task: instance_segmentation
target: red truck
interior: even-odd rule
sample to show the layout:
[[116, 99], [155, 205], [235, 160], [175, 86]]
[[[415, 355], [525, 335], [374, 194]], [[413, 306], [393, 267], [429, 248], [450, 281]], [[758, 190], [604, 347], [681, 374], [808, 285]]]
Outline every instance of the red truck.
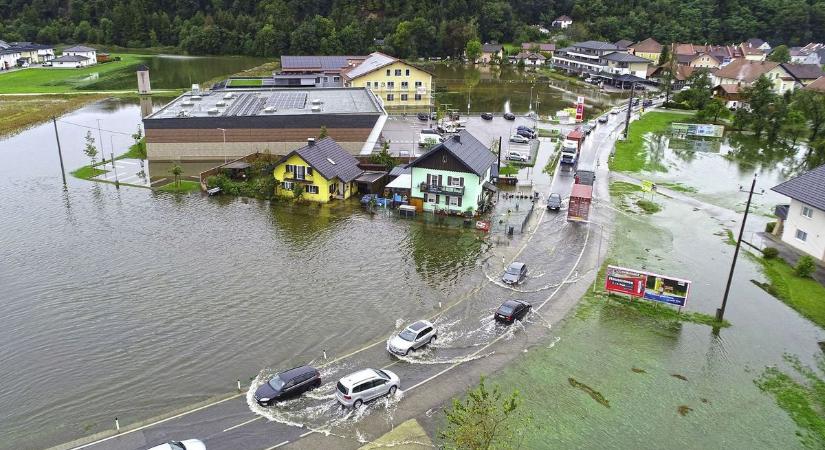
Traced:
[[577, 163], [580, 154], [582, 143], [585, 138], [585, 134], [579, 130], [572, 130], [566, 137], [561, 146], [561, 164], [574, 165]]
[[584, 184], [574, 184], [571, 193], [569, 200], [568, 209], [567, 220], [577, 222], [587, 222], [589, 217], [589, 211], [592, 200], [592, 186]]

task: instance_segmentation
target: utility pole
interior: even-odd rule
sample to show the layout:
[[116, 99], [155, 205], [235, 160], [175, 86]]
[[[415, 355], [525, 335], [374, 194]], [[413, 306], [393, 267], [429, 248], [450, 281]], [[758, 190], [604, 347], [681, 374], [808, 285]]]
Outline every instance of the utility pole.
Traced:
[[[716, 320], [721, 322], [723, 319], [727, 301], [736, 264], [741, 245], [743, 235], [747, 218], [749, 213], [749, 209], [754, 191], [757, 176], [755, 173], [753, 179], [750, 189], [745, 211], [738, 238], [736, 244], [732, 262], [722, 302], [721, 307], [717, 309]], [[741, 186], [739, 191], [742, 191]]]
[[65, 174], [65, 170], [62, 155], [58, 132], [56, 121], [56, 117], [52, 116], [54, 127], [56, 140], [61, 170], [62, 180], [63, 180], [64, 188], [67, 184]]
[[628, 133], [629, 124], [631, 119], [633, 103], [633, 99], [635, 91], [635, 82], [632, 82], [631, 86], [631, 90], [630, 97], [628, 101], [628, 105], [626, 117], [626, 121], [624, 130], [623, 134], [625, 139], [627, 139]]
[[101, 119], [95, 119], [97, 120], [99, 136], [98, 145], [99, 145], [101, 156], [102, 154], [104, 169], [105, 167], [105, 153], [103, 150], [103, 143], [102, 139], [101, 124], [100, 126]]
[[501, 175], [500, 176], [501, 163], [502, 143], [502, 138], [503, 137], [499, 136], [498, 151], [498, 166], [499, 178]]
[[217, 128], [217, 130], [219, 130], [222, 132], [223, 136], [223, 144], [222, 149], [224, 153], [225, 159], [225, 164], [227, 163], [226, 144], [226, 129], [222, 128]]

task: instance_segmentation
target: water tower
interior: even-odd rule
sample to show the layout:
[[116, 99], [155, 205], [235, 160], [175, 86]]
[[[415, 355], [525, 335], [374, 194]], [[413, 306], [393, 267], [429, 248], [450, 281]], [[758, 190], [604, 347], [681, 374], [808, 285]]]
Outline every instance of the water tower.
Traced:
[[149, 68], [145, 64], [141, 64], [137, 69], [136, 74], [137, 74], [138, 92], [141, 95], [146, 95], [151, 94], [151, 90], [149, 74]]

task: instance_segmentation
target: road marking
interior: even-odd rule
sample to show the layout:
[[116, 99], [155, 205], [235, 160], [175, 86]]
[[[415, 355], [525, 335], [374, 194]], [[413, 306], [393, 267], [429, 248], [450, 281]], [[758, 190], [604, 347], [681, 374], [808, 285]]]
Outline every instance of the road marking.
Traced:
[[282, 442], [274, 446], [270, 447], [264, 450], [271, 450], [280, 447], [289, 443], [290, 441], [287, 440], [287, 441]]
[[300, 435], [299, 438], [302, 438], [307, 436], [315, 432], [316, 431], [313, 430], [309, 431]]
[[192, 410], [188, 411], [151, 423], [126, 431], [86, 444], [74, 448], [71, 450], [79, 450], [85, 448], [128, 434], [158, 425], [168, 421], [176, 419], [184, 416], [219, 404], [245, 395], [245, 393], [240, 393], [219, 401], [214, 402], [197, 408]]
[[226, 432], [243, 426], [263, 418], [263, 416], [258, 416], [252, 419], [241, 423], [223, 430], [222, 432]]

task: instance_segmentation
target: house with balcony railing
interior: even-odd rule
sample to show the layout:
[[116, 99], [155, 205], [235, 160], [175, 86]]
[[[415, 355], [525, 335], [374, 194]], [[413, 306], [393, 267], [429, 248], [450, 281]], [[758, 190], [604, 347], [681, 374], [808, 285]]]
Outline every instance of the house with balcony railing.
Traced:
[[453, 214], [475, 214], [488, 202], [490, 194], [496, 190], [492, 182], [497, 175], [497, 157], [492, 151], [467, 131], [462, 131], [436, 146], [409, 164], [412, 182], [410, 203], [420, 211]]

